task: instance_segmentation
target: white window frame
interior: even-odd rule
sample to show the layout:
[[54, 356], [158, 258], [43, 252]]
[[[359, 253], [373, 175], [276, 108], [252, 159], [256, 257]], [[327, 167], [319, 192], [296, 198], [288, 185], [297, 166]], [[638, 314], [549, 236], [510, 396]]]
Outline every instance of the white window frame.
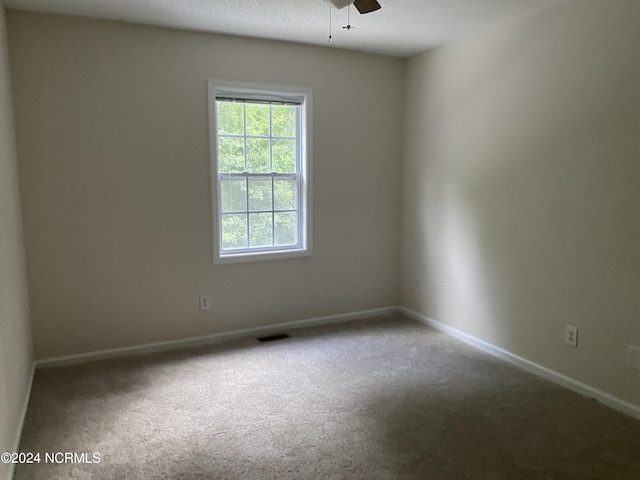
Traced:
[[[312, 255], [312, 114], [313, 98], [311, 88], [306, 87], [263, 84], [210, 79], [208, 85], [211, 184], [212, 200], [213, 263], [216, 264], [303, 257]], [[298, 199], [298, 245], [259, 247], [249, 248], [240, 252], [226, 252], [222, 250], [221, 234], [220, 185], [221, 177], [218, 171], [218, 135], [216, 101], [217, 97], [235, 97], [250, 100], [292, 101], [300, 103], [300, 114], [298, 120], [298, 143], [297, 160], [299, 164], [300, 176]], [[239, 174], [257, 178], [260, 175], [272, 178], [272, 173], [266, 174]], [[281, 174], [283, 178], [287, 175]]]

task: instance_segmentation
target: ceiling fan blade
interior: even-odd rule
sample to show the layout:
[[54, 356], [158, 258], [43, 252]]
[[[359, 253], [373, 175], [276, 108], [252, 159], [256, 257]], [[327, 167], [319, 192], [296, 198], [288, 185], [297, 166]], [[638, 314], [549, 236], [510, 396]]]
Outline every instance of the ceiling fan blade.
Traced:
[[360, 14], [364, 14], [372, 12], [377, 10], [381, 8], [381, 6], [377, 0], [355, 0], [353, 3], [356, 8]]

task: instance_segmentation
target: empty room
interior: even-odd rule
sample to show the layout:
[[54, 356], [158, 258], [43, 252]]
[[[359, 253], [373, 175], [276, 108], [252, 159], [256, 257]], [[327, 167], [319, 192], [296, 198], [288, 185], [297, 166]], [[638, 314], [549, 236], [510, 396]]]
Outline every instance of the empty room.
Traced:
[[0, 0], [0, 480], [78, 479], [575, 479], [638, 480], [640, 471], [640, 1], [631, 0], [281, 0], [242, 2], [217, 0]]

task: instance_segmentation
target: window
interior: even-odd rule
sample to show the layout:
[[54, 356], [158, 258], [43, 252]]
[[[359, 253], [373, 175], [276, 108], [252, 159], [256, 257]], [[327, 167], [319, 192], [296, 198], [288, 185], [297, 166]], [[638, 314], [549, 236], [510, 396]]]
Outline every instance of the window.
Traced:
[[281, 258], [307, 255], [311, 254], [311, 90], [307, 88], [251, 84], [210, 80], [209, 85], [214, 246], [214, 263]]

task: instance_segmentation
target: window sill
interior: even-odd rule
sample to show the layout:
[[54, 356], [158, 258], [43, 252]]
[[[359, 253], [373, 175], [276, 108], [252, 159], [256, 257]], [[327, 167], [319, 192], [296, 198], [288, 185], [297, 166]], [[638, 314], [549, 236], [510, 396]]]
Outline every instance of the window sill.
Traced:
[[302, 258], [311, 256], [311, 251], [308, 249], [297, 249], [293, 250], [249, 253], [229, 254], [218, 256], [214, 259], [214, 265], [252, 262], [274, 260], [298, 258]]

